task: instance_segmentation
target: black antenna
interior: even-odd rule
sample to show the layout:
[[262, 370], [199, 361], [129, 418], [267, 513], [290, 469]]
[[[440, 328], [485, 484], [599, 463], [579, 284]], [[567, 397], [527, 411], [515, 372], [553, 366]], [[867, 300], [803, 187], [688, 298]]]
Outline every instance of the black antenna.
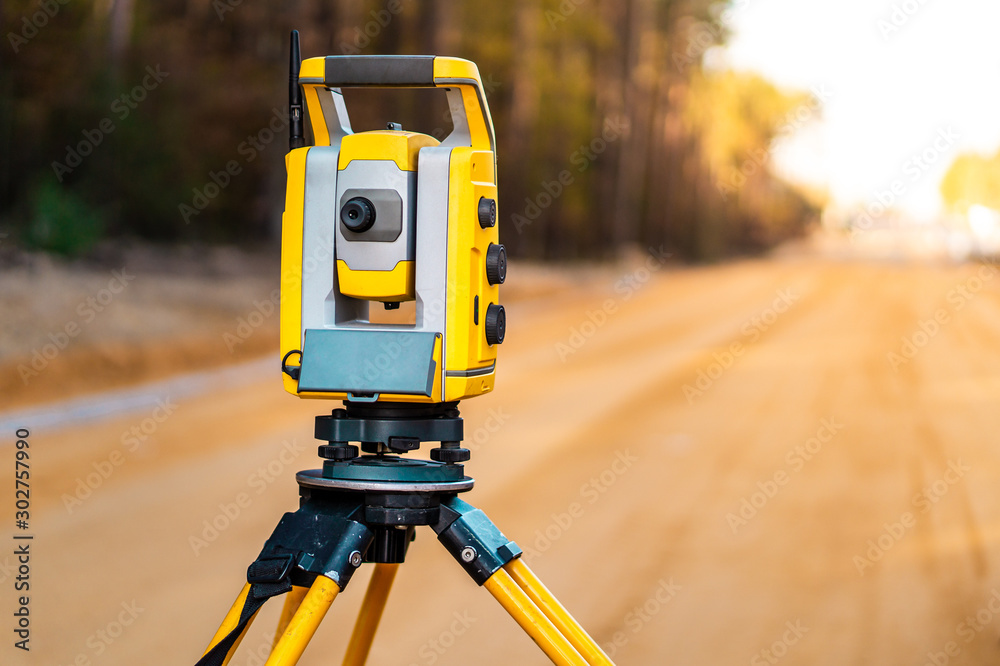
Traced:
[[289, 93], [290, 127], [289, 146], [289, 151], [306, 146], [303, 131], [303, 110], [302, 93], [299, 84], [299, 76], [301, 60], [299, 34], [297, 30], [291, 30], [291, 39]]

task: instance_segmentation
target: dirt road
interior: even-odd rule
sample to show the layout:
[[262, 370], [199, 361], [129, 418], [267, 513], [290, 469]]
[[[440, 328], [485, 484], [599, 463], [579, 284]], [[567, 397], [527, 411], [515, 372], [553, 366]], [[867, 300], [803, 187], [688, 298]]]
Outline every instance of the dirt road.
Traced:
[[[1000, 280], [989, 266], [928, 267], [779, 259], [700, 269], [602, 274], [579, 286], [511, 303], [496, 392], [463, 405], [477, 486], [468, 496], [526, 550], [530, 564], [620, 664], [988, 664], [1000, 658]], [[3, 664], [193, 664], [240, 587], [244, 571], [283, 512], [296, 506], [295, 470], [315, 465], [312, 417], [329, 407], [285, 396], [277, 376], [260, 376], [218, 393], [174, 400], [138, 413], [58, 430], [38, 428], [32, 435], [31, 658], [13, 649], [12, 541], [1, 551]], [[547, 663], [486, 592], [477, 588], [424, 529], [400, 573], [370, 663], [394, 665]], [[363, 570], [335, 605], [302, 664], [337, 664], [369, 574]], [[280, 604], [272, 602], [249, 633], [233, 666], [260, 664]], [[3, 457], [13, 469], [13, 432], [3, 433]], [[10, 494], [0, 502], [4, 524], [13, 525]]]

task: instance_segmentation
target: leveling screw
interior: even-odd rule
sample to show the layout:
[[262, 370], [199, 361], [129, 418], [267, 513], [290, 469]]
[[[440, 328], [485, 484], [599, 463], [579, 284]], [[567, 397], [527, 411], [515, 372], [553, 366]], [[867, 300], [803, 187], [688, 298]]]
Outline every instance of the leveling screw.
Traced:
[[466, 546], [461, 552], [461, 559], [467, 563], [471, 562], [476, 559], [477, 555], [477, 551], [472, 546]]

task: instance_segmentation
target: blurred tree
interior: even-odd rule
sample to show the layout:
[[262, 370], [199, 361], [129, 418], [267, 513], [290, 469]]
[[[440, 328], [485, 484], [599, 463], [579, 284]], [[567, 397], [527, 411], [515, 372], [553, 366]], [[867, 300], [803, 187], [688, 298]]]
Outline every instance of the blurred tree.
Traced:
[[700, 245], [710, 257], [730, 246], [759, 249], [770, 246], [796, 233], [811, 213], [808, 200], [777, 179], [771, 172], [771, 158], [775, 142], [791, 134], [796, 127], [818, 117], [821, 110], [817, 101], [802, 93], [784, 93], [757, 74], [726, 71], [722, 72], [699, 72], [692, 77], [688, 104], [684, 111], [686, 134], [700, 138], [702, 168], [722, 201], [716, 201], [718, 213], [696, 229]]
[[[788, 107], [801, 101], [752, 76], [703, 72], [703, 55], [728, 37], [718, 15], [727, 3], [707, 0], [518, 0], [508, 3], [432, 0], [261, 0], [82, 0], [68, 4], [0, 1], [6, 42], [0, 69], [0, 218], [26, 242], [55, 249], [51, 240], [79, 235], [79, 242], [56, 242], [63, 252], [81, 252], [102, 233], [164, 240], [252, 242], [275, 237], [283, 201], [288, 30], [301, 29], [304, 55], [367, 53], [436, 53], [466, 57], [479, 63], [498, 134], [502, 235], [512, 255], [560, 258], [610, 256], [626, 245], [664, 245], [684, 258], [704, 259], [763, 249], [801, 231], [815, 209], [761, 164], [747, 175], [746, 156], [768, 151]], [[424, 97], [394, 92], [349, 97], [356, 129], [389, 119], [441, 136], [450, 129], [441, 105]]]

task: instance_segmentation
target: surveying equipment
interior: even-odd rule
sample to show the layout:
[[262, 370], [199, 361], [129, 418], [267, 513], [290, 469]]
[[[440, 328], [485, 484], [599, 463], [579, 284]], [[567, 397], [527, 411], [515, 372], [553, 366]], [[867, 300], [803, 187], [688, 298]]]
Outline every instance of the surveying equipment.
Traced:
[[[329, 56], [300, 61], [298, 32], [291, 32], [290, 150], [286, 157], [288, 180], [282, 231], [281, 361], [285, 389], [299, 397], [343, 400], [344, 407], [315, 418], [322, 468], [297, 473], [301, 508], [285, 514], [246, 574], [248, 581], [197, 665], [227, 665], [262, 604], [272, 596], [287, 594], [267, 666], [296, 664], [332, 603], [365, 561], [376, 565], [343, 661], [344, 665], [364, 665], [395, 576], [418, 526], [428, 526], [477, 584], [485, 587], [555, 664], [571, 666], [613, 663], [520, 559], [522, 551], [479, 510], [457, 497], [474, 486], [462, 463], [469, 460], [457, 401], [487, 393], [494, 387], [498, 346], [503, 342], [506, 322], [498, 288], [506, 277], [506, 256], [496, 231], [496, 157], [493, 128], [477, 66], [463, 59], [426, 56]], [[390, 124], [385, 130], [353, 133], [341, 91], [344, 87], [437, 88], [446, 92], [454, 129], [443, 141]], [[415, 321], [404, 324], [372, 323], [371, 307], [395, 308], [404, 301], [415, 301]], [[401, 457], [426, 442], [438, 442], [427, 460]], [[314, 145], [305, 145], [303, 119], [308, 110]]]

